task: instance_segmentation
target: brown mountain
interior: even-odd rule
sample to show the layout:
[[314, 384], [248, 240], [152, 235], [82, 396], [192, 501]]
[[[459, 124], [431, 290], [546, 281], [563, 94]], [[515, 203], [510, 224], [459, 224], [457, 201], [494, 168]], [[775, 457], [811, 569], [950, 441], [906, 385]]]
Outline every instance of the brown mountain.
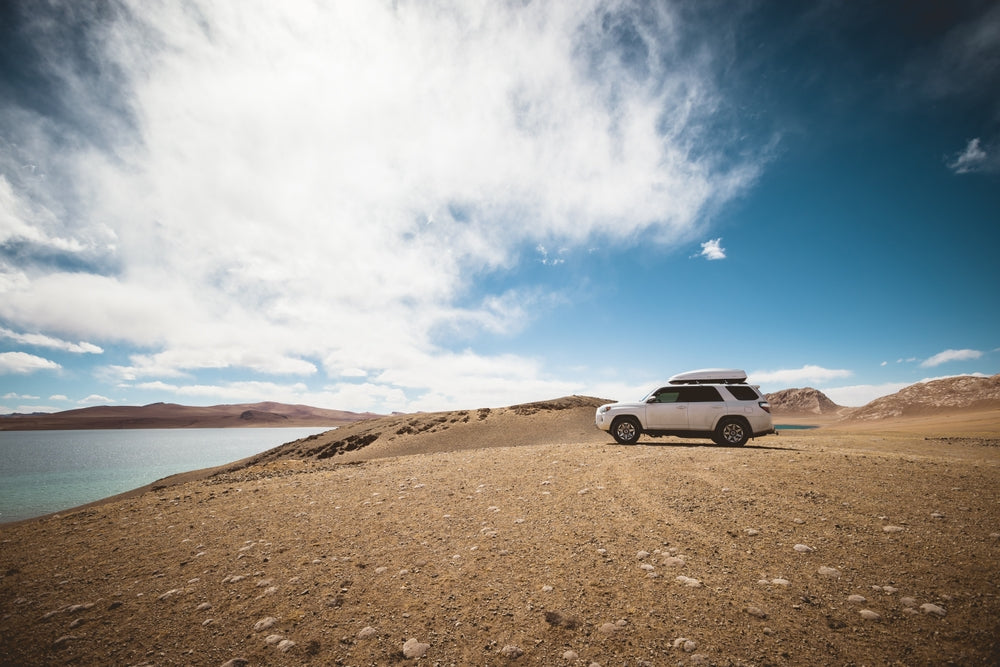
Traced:
[[766, 394], [765, 397], [771, 405], [772, 413], [779, 416], [802, 415], [839, 415], [846, 409], [836, 404], [819, 390], [809, 387], [788, 389]]
[[914, 384], [891, 395], [879, 398], [856, 410], [848, 417], [847, 421], [871, 421], [902, 417], [920, 417], [950, 413], [962, 413], [1000, 410], [1000, 373], [989, 377], [961, 376]]
[[0, 430], [58, 430], [103, 429], [182, 428], [215, 428], [269, 426], [339, 426], [378, 416], [372, 413], [361, 413], [317, 408], [303, 405], [289, 405], [272, 402], [208, 406], [188, 406], [164, 403], [156, 403], [144, 406], [98, 406], [47, 414], [15, 415], [0, 417]]

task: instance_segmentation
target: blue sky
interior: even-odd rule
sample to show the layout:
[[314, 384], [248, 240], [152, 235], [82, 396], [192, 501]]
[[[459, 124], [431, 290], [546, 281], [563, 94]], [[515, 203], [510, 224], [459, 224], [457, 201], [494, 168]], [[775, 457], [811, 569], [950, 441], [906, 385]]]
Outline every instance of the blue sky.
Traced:
[[405, 2], [194, 2], [6, 2], [0, 9], [0, 414], [162, 401], [201, 405], [269, 400], [378, 413], [497, 406], [574, 394], [631, 400], [676, 372], [707, 367], [742, 367], [767, 391], [813, 385], [842, 405], [858, 405], [927, 378], [1000, 371], [1000, 270], [995, 259], [1000, 230], [1000, 5], [988, 2]]

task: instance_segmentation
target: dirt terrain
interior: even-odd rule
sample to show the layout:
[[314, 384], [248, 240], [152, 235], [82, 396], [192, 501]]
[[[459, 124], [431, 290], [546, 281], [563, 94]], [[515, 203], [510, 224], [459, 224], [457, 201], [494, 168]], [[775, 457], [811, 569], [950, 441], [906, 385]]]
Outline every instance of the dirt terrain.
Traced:
[[596, 399], [572, 398], [502, 409], [394, 416], [353, 424], [225, 468], [170, 478], [143, 492], [43, 519], [0, 526], [0, 663], [23, 665], [672, 665], [991, 665], [1000, 662], [1000, 415], [994, 410], [895, 421], [782, 432], [733, 449], [703, 441], [643, 438], [637, 446], [620, 446], [592, 427]]

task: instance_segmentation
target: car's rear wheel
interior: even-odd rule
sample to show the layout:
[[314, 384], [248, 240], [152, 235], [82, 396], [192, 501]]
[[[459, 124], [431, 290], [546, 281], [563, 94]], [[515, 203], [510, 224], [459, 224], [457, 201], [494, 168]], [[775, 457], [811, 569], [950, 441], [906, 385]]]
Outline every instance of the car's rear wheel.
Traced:
[[615, 420], [612, 425], [611, 432], [615, 440], [621, 444], [634, 444], [639, 438], [641, 431], [639, 424], [633, 417], [623, 417]]
[[748, 425], [744, 420], [736, 418], [724, 418], [720, 422], [716, 430], [714, 441], [718, 444], [726, 446], [743, 446], [749, 440], [751, 433]]

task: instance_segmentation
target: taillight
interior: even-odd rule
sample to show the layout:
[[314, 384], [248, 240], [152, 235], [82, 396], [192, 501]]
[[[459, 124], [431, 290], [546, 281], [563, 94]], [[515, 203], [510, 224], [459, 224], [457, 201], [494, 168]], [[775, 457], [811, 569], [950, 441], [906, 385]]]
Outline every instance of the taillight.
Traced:
[[771, 411], [769, 402], [765, 401], [761, 401], [760, 400], [759, 405], [765, 412], [770, 413]]

